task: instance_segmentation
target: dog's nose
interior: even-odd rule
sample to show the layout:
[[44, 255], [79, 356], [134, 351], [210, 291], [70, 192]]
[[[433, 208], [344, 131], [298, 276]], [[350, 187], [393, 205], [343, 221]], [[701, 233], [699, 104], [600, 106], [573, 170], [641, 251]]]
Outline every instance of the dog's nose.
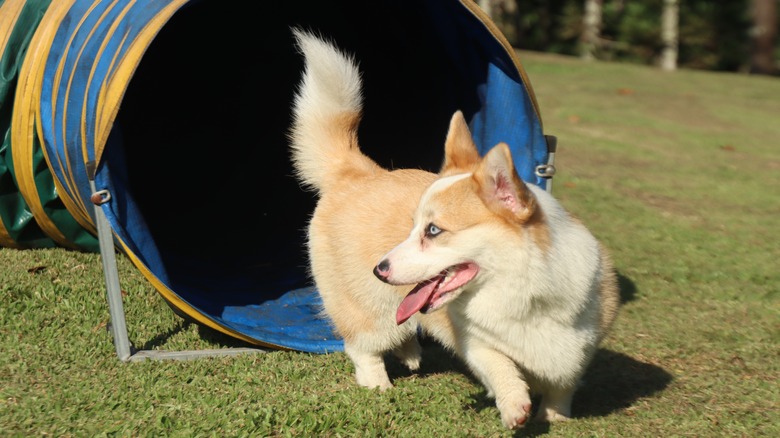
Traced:
[[381, 280], [386, 282], [390, 272], [390, 262], [386, 259], [383, 260], [375, 267], [373, 272], [375, 276]]

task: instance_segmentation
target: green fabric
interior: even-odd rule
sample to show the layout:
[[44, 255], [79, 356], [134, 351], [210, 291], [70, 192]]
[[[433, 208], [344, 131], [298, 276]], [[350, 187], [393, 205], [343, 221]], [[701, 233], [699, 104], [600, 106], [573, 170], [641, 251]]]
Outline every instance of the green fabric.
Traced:
[[0, 58], [0, 133], [2, 140], [0, 147], [0, 219], [10, 238], [21, 247], [51, 247], [55, 244], [37, 225], [17, 186], [13, 167], [11, 147], [11, 123], [18, 73], [31, 38], [51, 0], [28, 1], [23, 8]]
[[[55, 246], [54, 242], [44, 234], [35, 221], [15, 183], [11, 170], [10, 129], [5, 129], [5, 135], [3, 141], [0, 145], [0, 218], [9, 238], [22, 247], [51, 247]], [[0, 129], [7, 128], [5, 114], [0, 114]]]
[[[52, 247], [56, 244], [39, 228], [23, 198], [17, 184], [11, 148], [11, 123], [15, 93], [19, 71], [24, 60], [29, 43], [51, 0], [27, 0], [15, 24], [0, 60], [0, 131], [3, 135], [3, 142], [0, 146], [0, 218], [11, 239], [23, 247]], [[81, 250], [95, 252], [100, 251], [97, 238], [85, 230], [68, 211], [58, 195], [52, 174], [46, 162], [39, 139], [34, 135], [32, 163], [17, 163], [32, 166], [37, 195], [48, 218], [74, 247]]]

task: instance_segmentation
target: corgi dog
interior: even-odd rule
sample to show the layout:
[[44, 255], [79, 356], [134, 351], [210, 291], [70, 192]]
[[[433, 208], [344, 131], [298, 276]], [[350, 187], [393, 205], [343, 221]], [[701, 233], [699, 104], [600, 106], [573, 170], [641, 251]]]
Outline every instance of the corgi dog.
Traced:
[[356, 61], [329, 42], [307, 31], [292, 29], [306, 65], [293, 104], [293, 124], [289, 135], [294, 169], [303, 186], [315, 191], [319, 198], [308, 228], [308, 251], [311, 274], [322, 299], [324, 312], [344, 341], [344, 347], [355, 368], [357, 384], [382, 390], [392, 387], [384, 363], [385, 354], [395, 354], [411, 371], [420, 368], [421, 349], [417, 337], [418, 327], [459, 356], [496, 401], [504, 426], [513, 429], [523, 426], [531, 415], [531, 394], [542, 395], [536, 418], [546, 422], [571, 417], [570, 403], [579, 380], [617, 315], [619, 304], [617, 280], [607, 252], [581, 222], [571, 217], [549, 193], [518, 178], [508, 146], [502, 142], [480, 157], [463, 114], [458, 110], [452, 117], [444, 143], [444, 163], [438, 174], [415, 169], [386, 170], [360, 151], [357, 134], [362, 112], [362, 84]]

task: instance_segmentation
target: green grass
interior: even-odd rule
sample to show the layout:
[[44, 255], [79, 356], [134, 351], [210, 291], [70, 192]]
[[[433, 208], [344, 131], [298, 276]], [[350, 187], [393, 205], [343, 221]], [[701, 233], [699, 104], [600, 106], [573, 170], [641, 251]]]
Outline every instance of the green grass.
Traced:
[[[610, 248], [620, 275], [624, 305], [614, 330], [598, 354], [574, 400], [574, 421], [554, 424], [532, 424], [517, 436], [780, 436], [780, 309], [779, 244], [780, 204], [780, 79], [687, 71], [670, 74], [642, 66], [584, 62], [571, 58], [523, 52], [521, 56], [540, 104], [546, 132], [560, 138], [554, 194]], [[284, 351], [181, 362], [119, 363], [106, 325], [109, 320], [99, 256], [58, 249], [19, 251], [0, 248], [0, 435], [5, 436], [512, 436], [501, 427], [497, 409], [459, 363], [434, 345], [427, 345], [422, 373], [411, 374], [391, 360], [388, 367], [397, 387], [384, 393], [364, 390], [352, 383], [352, 365], [344, 354], [316, 355]], [[127, 259], [118, 257], [131, 342], [142, 348], [179, 350], [238, 346], [239, 342], [178, 319]]]

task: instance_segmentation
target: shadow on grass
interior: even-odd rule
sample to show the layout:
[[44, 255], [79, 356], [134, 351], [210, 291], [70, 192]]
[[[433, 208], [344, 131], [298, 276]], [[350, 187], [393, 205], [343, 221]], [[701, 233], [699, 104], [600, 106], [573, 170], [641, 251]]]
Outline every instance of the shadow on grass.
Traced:
[[186, 318], [178, 322], [178, 324], [167, 331], [159, 334], [145, 342], [140, 348], [136, 347], [139, 350], [153, 350], [159, 347], [164, 347], [168, 342], [172, 338], [180, 333], [188, 330], [192, 324], [196, 325], [199, 336], [204, 340], [215, 345], [211, 348], [217, 349], [222, 348], [256, 348], [261, 349], [260, 347], [238, 339], [197, 323]]
[[636, 291], [637, 291], [636, 286], [633, 281], [629, 278], [623, 275], [618, 272], [617, 275], [618, 284], [620, 292], [621, 304], [625, 304], [635, 299]]
[[[572, 407], [572, 414], [574, 418], [606, 416], [630, 407], [640, 399], [654, 394], [665, 389], [673, 379], [672, 375], [660, 367], [639, 361], [624, 354], [604, 349], [599, 349], [582, 380], [581, 384], [574, 396]], [[417, 375], [422, 376], [451, 372], [455, 372], [465, 375], [475, 385], [482, 388], [481, 382], [476, 380], [463, 362], [439, 344], [429, 339], [422, 339], [423, 355], [422, 366]], [[549, 424], [532, 422], [514, 436], [535, 436], [547, 434], [550, 428]], [[411, 375], [410, 371], [392, 357], [387, 359], [388, 370], [391, 380]], [[495, 407], [495, 402], [483, 391], [476, 395], [472, 408], [479, 410]], [[538, 407], [539, 399], [534, 397], [534, 406]]]
[[201, 338], [215, 345], [211, 348], [255, 348], [264, 350], [266, 349], [257, 345], [247, 342], [241, 340], [218, 331], [202, 325], [198, 324], [198, 332]]
[[186, 321], [179, 321], [178, 324], [167, 331], [166, 332], [157, 334], [156, 336], [145, 342], [141, 347], [133, 346], [139, 350], [151, 350], [166, 344], [168, 340], [184, 330], [186, 330], [190, 323]]
[[574, 417], [596, 417], [605, 416], [632, 406], [639, 399], [650, 396], [665, 389], [673, 379], [672, 375], [662, 368], [655, 365], [642, 362], [620, 353], [600, 348], [588, 369], [579, 388], [575, 394], [572, 406], [572, 413]]

